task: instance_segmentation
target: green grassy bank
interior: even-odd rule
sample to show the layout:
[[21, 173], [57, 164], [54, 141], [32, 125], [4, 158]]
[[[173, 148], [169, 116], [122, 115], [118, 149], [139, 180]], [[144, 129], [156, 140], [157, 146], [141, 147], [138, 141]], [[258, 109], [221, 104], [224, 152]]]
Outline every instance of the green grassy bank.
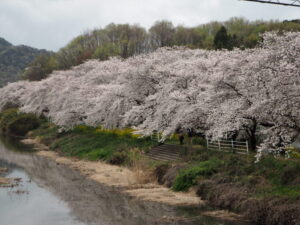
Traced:
[[255, 163], [254, 155], [241, 155], [229, 153], [209, 151], [201, 145], [202, 141], [196, 141], [198, 148], [190, 148], [187, 155], [176, 162], [156, 162], [146, 158], [141, 154], [157, 144], [149, 138], [142, 138], [132, 134], [130, 129], [118, 130], [106, 130], [99, 127], [95, 128], [84, 126], [78, 126], [71, 130], [59, 133], [59, 128], [44, 118], [37, 118], [33, 115], [21, 113], [14, 109], [10, 109], [0, 113], [0, 129], [2, 133], [19, 136], [25, 135], [38, 139], [52, 150], [66, 156], [72, 156], [88, 160], [102, 160], [109, 163], [131, 167], [142, 159], [143, 170], [149, 170], [148, 174], [152, 174], [160, 184], [165, 185], [176, 191], [187, 191], [193, 188], [201, 197], [209, 202], [212, 206], [237, 212], [242, 214], [254, 224], [265, 225], [300, 225], [300, 162], [298, 158], [299, 150], [293, 149], [293, 158], [289, 159], [269, 157], [264, 157], [260, 162]]
[[73, 129], [62, 132], [59, 132], [59, 127], [50, 122], [45, 118], [38, 118], [31, 114], [20, 113], [17, 109], [10, 109], [0, 113], [0, 129], [2, 133], [14, 136], [23, 136], [28, 135], [33, 138], [39, 138], [41, 142], [49, 146], [51, 150], [56, 151], [66, 156], [74, 156], [83, 159], [96, 161], [97, 160], [103, 160], [115, 164], [129, 164], [138, 155], [136, 152], [147, 150], [156, 144], [149, 138], [143, 138], [132, 134], [132, 130], [128, 129], [118, 130], [120, 129], [110, 130], [106, 130], [99, 127], [78, 126]]

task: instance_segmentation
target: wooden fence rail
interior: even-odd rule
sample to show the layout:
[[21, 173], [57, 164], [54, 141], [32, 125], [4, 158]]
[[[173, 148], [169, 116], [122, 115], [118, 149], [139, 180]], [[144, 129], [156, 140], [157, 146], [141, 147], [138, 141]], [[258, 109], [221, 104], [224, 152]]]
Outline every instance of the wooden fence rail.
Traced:
[[248, 141], [241, 141], [225, 140], [217, 139], [219, 140], [207, 139], [206, 138], [207, 144], [207, 149], [210, 150], [220, 151], [237, 153], [242, 154], [248, 154], [249, 152], [249, 148]]
[[151, 136], [151, 140], [155, 141], [159, 143], [162, 142], [162, 135], [156, 131], [155, 131], [151, 134], [150, 138]]
[[[210, 139], [206, 138], [207, 148], [209, 150], [221, 151], [226, 152], [231, 152], [241, 154], [248, 154], [249, 152], [249, 148], [248, 141], [236, 141], [232, 140], [216, 139]], [[159, 143], [163, 141], [163, 139], [161, 134], [155, 131], [154, 131], [151, 136], [151, 139]]]

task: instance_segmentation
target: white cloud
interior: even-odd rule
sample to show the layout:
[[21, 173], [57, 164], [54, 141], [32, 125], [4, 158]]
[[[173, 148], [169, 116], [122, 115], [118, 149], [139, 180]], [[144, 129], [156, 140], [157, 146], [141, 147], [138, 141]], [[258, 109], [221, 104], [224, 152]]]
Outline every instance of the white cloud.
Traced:
[[171, 20], [175, 25], [179, 24], [183, 24], [187, 26], [193, 26], [213, 20], [225, 20], [239, 15], [252, 20], [257, 19], [294, 19], [299, 17], [299, 9], [290, 7], [275, 6], [244, 2], [236, 0], [132, 0], [0, 0], [0, 36], [15, 44], [26, 44], [36, 47], [56, 50], [64, 45], [74, 37], [88, 29], [92, 29], [96, 27], [103, 27], [112, 22], [117, 23], [137, 23], [145, 27], [149, 28], [155, 21], [163, 19]]

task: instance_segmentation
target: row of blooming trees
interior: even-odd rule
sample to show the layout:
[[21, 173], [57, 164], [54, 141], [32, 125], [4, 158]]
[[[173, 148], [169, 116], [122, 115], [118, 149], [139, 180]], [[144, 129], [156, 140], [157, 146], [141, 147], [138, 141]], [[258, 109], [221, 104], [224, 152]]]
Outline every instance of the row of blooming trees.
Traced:
[[263, 137], [261, 148], [276, 148], [292, 142], [299, 133], [300, 129], [300, 32], [283, 34], [267, 33], [263, 36], [264, 42], [260, 47], [248, 50], [219, 51], [193, 50], [181, 48], [162, 48], [150, 54], [141, 55], [124, 60], [116, 58], [102, 62], [92, 60], [66, 71], [56, 71], [47, 79], [36, 82], [22, 81], [10, 84], [0, 90], [0, 111], [9, 107], [19, 107], [22, 111], [46, 115], [57, 125], [67, 128], [80, 124], [95, 126], [101, 125], [108, 128], [132, 126], [145, 135], [149, 135], [155, 130], [161, 132], [166, 136], [180, 130], [192, 129], [209, 137], [226, 137], [235, 138], [241, 135], [249, 140], [255, 149], [257, 142], [257, 136]]

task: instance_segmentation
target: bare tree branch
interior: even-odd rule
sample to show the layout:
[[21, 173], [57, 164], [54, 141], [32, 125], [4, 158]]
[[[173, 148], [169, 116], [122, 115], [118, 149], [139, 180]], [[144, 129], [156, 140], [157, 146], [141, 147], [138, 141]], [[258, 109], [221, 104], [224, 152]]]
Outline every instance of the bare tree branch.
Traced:
[[289, 6], [300, 7], [300, 0], [242, 0], [245, 1], [256, 2], [261, 3], [274, 4], [278, 5]]

